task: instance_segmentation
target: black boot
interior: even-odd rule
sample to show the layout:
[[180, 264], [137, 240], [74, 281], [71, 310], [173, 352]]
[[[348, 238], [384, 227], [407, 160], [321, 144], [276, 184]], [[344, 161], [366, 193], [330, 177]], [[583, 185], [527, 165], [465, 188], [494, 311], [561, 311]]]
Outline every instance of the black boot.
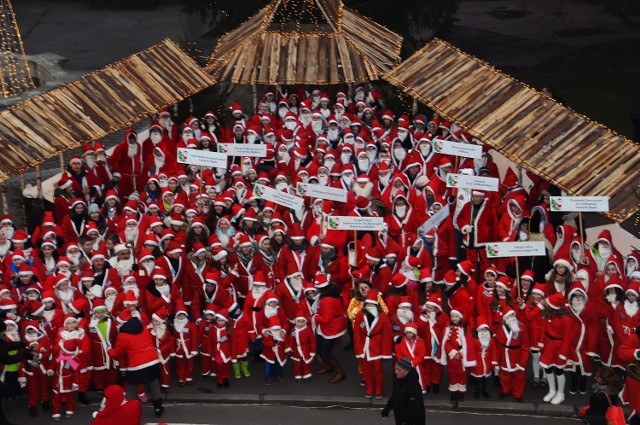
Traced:
[[483, 398], [488, 399], [490, 396], [487, 389], [487, 379], [486, 377], [482, 377], [481, 379], [480, 377], [481, 383], [481, 391]]
[[50, 402], [48, 401], [43, 401], [41, 404], [42, 410], [45, 412], [50, 412]]
[[459, 401], [458, 403], [459, 397], [459, 393], [455, 391], [454, 390], [451, 394], [452, 408], [455, 409], [453, 410], [458, 409], [459, 405]]
[[572, 373], [571, 376], [571, 382], [569, 390], [570, 395], [571, 394], [575, 394], [577, 393], [580, 379], [579, 375], [576, 373]]
[[580, 378], [579, 386], [579, 390], [580, 394], [586, 394], [587, 392], [587, 376], [581, 375]]
[[162, 399], [158, 399], [156, 400], [152, 400], [153, 405], [154, 409], [154, 414], [156, 418], [157, 418], [161, 417], [164, 411], [164, 409], [162, 405]]
[[440, 389], [440, 384], [433, 384], [432, 386], [432, 390], [434, 394], [438, 394]]
[[87, 397], [85, 392], [78, 392], [78, 401], [83, 404], [85, 405], [89, 405], [90, 403], [89, 399]]
[[29, 416], [32, 417], [37, 417], [38, 415], [36, 406], [29, 406]]
[[473, 398], [475, 399], [479, 399], [481, 390], [480, 387], [480, 379], [482, 378], [477, 377], [475, 378], [474, 379], [474, 387]]
[[353, 349], [353, 339], [352, 339], [342, 348], [346, 351]]

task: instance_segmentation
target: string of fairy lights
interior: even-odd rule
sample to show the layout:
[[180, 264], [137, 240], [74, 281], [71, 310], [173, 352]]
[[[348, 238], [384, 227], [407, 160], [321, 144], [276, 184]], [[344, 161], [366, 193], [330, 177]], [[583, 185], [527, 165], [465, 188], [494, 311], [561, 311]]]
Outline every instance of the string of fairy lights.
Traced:
[[12, 6], [10, 0], [0, 0], [0, 92], [4, 98], [14, 97], [27, 90], [35, 87], [24, 50], [20, 33]]

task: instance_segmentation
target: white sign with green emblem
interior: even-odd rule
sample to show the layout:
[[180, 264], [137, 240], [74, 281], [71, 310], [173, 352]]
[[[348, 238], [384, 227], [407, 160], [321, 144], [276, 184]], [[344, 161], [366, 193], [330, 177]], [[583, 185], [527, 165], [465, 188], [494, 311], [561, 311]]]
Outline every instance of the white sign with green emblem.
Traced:
[[478, 159], [482, 158], [482, 146], [474, 144], [463, 143], [448, 141], [440, 139], [433, 139], [432, 144], [434, 152], [446, 155], [451, 155], [464, 157]]
[[469, 176], [470, 175], [450, 173], [447, 176], [447, 187], [463, 189], [471, 189], [489, 191], [498, 191], [499, 179], [491, 177]]
[[177, 163], [201, 166], [220, 168], [227, 168], [227, 156], [220, 153], [195, 149], [181, 148], [177, 148]]
[[521, 242], [496, 242], [488, 243], [486, 246], [487, 257], [490, 258], [514, 257], [527, 256], [541, 256], [546, 255], [545, 246], [544, 242], [540, 241], [531, 242], [527, 241]]
[[330, 200], [340, 202], [347, 202], [347, 191], [343, 189], [335, 188], [317, 184], [311, 184], [299, 182], [296, 189], [296, 194], [301, 197], [306, 196]]
[[254, 193], [258, 198], [274, 202], [280, 205], [297, 210], [301, 210], [304, 205], [304, 200], [299, 197], [256, 183], [254, 186]]
[[609, 212], [609, 198], [606, 196], [552, 196], [550, 199], [550, 210], [553, 212]]
[[379, 231], [384, 229], [384, 219], [381, 217], [368, 217], [346, 216], [329, 216], [327, 228], [330, 230], [346, 230], [369, 231]]
[[218, 152], [224, 154], [228, 156], [238, 156], [261, 157], [267, 157], [267, 146], [264, 144], [255, 144], [233, 143], [218, 143]]

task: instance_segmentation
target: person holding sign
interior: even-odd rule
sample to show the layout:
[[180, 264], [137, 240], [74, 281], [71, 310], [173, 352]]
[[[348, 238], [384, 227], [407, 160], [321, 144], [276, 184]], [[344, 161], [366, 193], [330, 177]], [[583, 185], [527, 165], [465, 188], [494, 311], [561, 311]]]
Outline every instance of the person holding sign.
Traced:
[[463, 235], [463, 243], [466, 248], [466, 258], [473, 264], [473, 268], [480, 271], [486, 270], [490, 265], [485, 248], [487, 243], [497, 240], [497, 220], [495, 212], [489, 204], [483, 191], [472, 190], [471, 202], [465, 204], [459, 214], [457, 220], [457, 225]]

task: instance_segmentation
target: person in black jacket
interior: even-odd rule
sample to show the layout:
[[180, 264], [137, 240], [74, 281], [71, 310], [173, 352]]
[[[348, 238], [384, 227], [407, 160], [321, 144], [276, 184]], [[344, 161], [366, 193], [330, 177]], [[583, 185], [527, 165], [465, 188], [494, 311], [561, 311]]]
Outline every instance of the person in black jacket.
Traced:
[[[4, 334], [6, 330], [6, 325], [4, 321], [4, 315], [0, 315], [0, 364], [4, 365], [17, 363], [23, 360], [31, 360], [34, 356], [30, 350], [23, 350], [23, 349], [27, 348], [27, 344], [21, 341], [13, 342], [5, 341]], [[13, 423], [9, 422], [6, 418], [3, 410], [1, 400], [0, 402], [0, 425], [13, 425]], [[4, 394], [4, 386], [2, 382], [0, 382], [0, 401]], [[16, 350], [22, 350], [16, 354], [10, 355], [9, 352]]]
[[391, 410], [393, 410], [396, 425], [425, 425], [425, 410], [421, 386], [419, 382], [417, 371], [414, 369], [410, 359], [404, 357], [397, 362], [395, 366], [396, 379], [394, 381], [393, 392], [381, 414], [383, 418], [387, 418]]
[[606, 425], [608, 422], [605, 415], [609, 407], [617, 405], [618, 395], [622, 387], [621, 380], [614, 370], [605, 366], [601, 366], [597, 371], [595, 375], [595, 382], [593, 386], [593, 392], [590, 397], [589, 404], [582, 409], [579, 413], [579, 418], [591, 425]]

